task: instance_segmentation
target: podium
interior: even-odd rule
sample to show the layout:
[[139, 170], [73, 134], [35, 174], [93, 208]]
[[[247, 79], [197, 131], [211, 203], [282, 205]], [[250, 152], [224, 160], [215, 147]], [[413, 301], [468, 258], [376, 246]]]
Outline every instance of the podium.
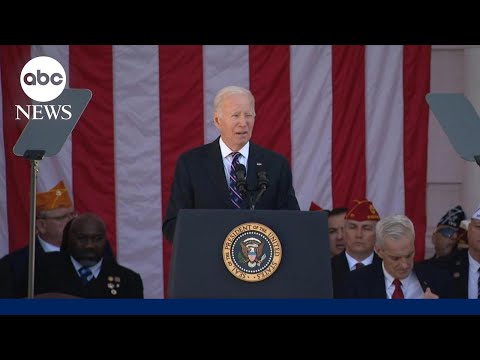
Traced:
[[330, 255], [328, 241], [327, 213], [322, 211], [258, 210], [239, 210], [181, 209], [178, 215], [173, 243], [167, 298], [333, 298], [332, 286]]

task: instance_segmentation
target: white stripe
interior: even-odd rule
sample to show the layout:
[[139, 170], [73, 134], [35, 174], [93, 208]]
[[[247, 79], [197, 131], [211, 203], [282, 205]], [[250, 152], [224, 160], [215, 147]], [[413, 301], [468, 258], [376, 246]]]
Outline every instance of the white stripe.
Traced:
[[8, 227], [7, 204], [6, 172], [6, 163], [4, 142], [3, 121], [3, 104], [1, 75], [1, 67], [0, 69], [0, 257], [8, 253], [9, 251], [9, 238]]
[[405, 193], [404, 189], [403, 154], [403, 117], [402, 46], [366, 46], [366, 72], [365, 76], [366, 90], [365, 110], [366, 114], [366, 163], [367, 185], [367, 198], [373, 202], [381, 217], [396, 214], [403, 214]]
[[331, 46], [291, 46], [291, 53], [291, 121], [292, 161], [293, 181], [300, 207], [303, 211], [308, 209], [312, 200], [321, 207], [330, 209], [332, 205], [331, 162], [332, 129], [332, 88], [331, 73], [332, 69]]
[[[38, 192], [46, 191], [56, 185], [62, 179], [70, 193], [73, 202], [72, 181], [72, 149], [71, 134], [67, 139], [57, 155], [50, 157], [45, 157], [39, 164], [37, 187]], [[56, 45], [35, 45], [31, 47], [31, 58], [39, 56], [48, 56], [57, 60], [64, 68], [67, 75], [67, 82], [66, 87], [69, 87], [69, 47], [65, 45], [60, 46]]]
[[114, 107], [116, 210], [117, 240], [117, 258], [119, 263], [137, 272], [142, 276], [145, 298], [163, 298], [163, 267], [161, 186], [159, 109], [159, 89], [158, 46], [113, 46], [113, 64], [114, 82], [113, 99]]
[[216, 93], [222, 88], [229, 85], [235, 85], [249, 88], [249, 67], [248, 46], [238, 45], [205, 45], [203, 49], [204, 83], [204, 139], [205, 143], [213, 141], [219, 134], [217, 128], [214, 126], [212, 118], [213, 99]]

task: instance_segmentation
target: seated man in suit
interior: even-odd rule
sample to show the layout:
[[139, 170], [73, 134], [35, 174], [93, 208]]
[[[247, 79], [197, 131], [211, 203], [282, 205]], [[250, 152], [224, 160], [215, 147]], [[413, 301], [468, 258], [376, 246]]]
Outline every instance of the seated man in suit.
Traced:
[[328, 232], [330, 255], [332, 257], [339, 254], [345, 250], [344, 234], [344, 230], [345, 216], [348, 210], [347, 208], [342, 207], [334, 208], [331, 210], [325, 210], [323, 209], [315, 203], [311, 202], [309, 209], [309, 211], [326, 211], [328, 215]]
[[382, 261], [349, 273], [336, 295], [337, 298], [374, 298], [397, 299], [433, 299], [454, 297], [453, 284], [447, 273], [427, 263], [414, 264], [415, 243], [415, 233], [413, 224], [409, 218], [404, 215], [393, 215], [379, 221], [376, 226], [376, 240], [375, 249]]
[[468, 225], [467, 237], [468, 241], [468, 248], [460, 249], [449, 256], [436, 259], [433, 264], [448, 271], [455, 285], [456, 297], [461, 298], [476, 299], [480, 298], [480, 236], [480, 204], [474, 212]]
[[162, 228], [164, 235], [168, 240], [173, 241], [177, 215], [180, 209], [246, 209], [250, 207], [250, 196], [241, 192], [236, 186], [236, 168], [243, 165], [246, 170], [246, 186], [248, 190], [258, 189], [260, 180], [269, 184], [263, 194], [257, 192], [254, 196], [261, 195], [255, 208], [270, 210], [300, 210], [292, 183], [292, 174], [288, 161], [284, 156], [259, 146], [250, 141], [255, 121], [255, 100], [253, 94], [247, 89], [236, 86], [226, 86], [215, 95], [213, 106], [213, 122], [220, 135], [215, 141], [188, 151], [180, 155], [177, 161], [165, 217]]
[[63, 293], [84, 298], [143, 298], [143, 282], [139, 274], [118, 264], [112, 256], [106, 256], [106, 228], [103, 220], [93, 213], [85, 213], [73, 219], [68, 228], [65, 238], [66, 243], [62, 244], [62, 251], [55, 253], [46, 254], [38, 264], [35, 280], [35, 294], [50, 293]]
[[[36, 262], [47, 252], [59, 251], [62, 240], [62, 234], [66, 223], [71, 219], [76, 216], [68, 191], [62, 180], [46, 192], [40, 192], [36, 194], [36, 223], [35, 256]], [[3, 259], [10, 268], [8, 270], [13, 278], [13, 284], [15, 297], [22, 297], [26, 295], [27, 289], [27, 279], [29, 255], [29, 248], [27, 244], [24, 247], [5, 255]]]
[[381, 261], [374, 251], [375, 239], [375, 227], [380, 218], [372, 202], [366, 199], [361, 200], [354, 200], [349, 211], [345, 213], [344, 230], [345, 251], [344, 251], [332, 257], [331, 262], [334, 297], [338, 287], [342, 284], [344, 276], [350, 272], [359, 268], [377, 262]]
[[330, 251], [332, 257], [341, 253], [346, 249], [344, 237], [345, 237], [345, 216], [349, 210], [344, 207], [337, 207], [329, 211], [328, 218], [328, 231]]

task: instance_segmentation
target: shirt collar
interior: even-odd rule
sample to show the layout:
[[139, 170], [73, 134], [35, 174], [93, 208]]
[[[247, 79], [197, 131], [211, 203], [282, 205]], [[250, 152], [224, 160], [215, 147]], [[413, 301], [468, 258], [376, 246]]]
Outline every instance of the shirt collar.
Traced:
[[346, 252], [345, 253], [348, 264], [350, 270], [355, 268], [355, 265], [360, 262], [361, 263], [364, 265], [370, 265], [373, 261], [374, 254], [373, 252], [366, 258], [361, 261], [356, 260], [356, 259], [351, 256]]
[[[221, 137], [220, 138], [219, 142], [222, 155], [223, 160], [233, 152], [224, 142]], [[249, 153], [249, 142], [247, 142], [238, 152], [246, 159], [248, 159]]]
[[[392, 286], [392, 284], [395, 279], [394, 277], [387, 272], [384, 266], [384, 262], [382, 260], [382, 267], [385, 278], [387, 282], [388, 286]], [[412, 278], [413, 274], [412, 275], [413, 269], [405, 279], [399, 279], [402, 284], [404, 288], [408, 285]]]
[[[94, 265], [88, 268], [92, 271], [92, 273], [96, 279], [97, 278], [100, 272], [103, 261], [103, 257], [101, 260]], [[76, 271], [78, 272], [79, 269], [83, 267], [80, 263], [71, 256], [70, 257]]]
[[51, 252], [60, 251], [60, 247], [54, 245], [49, 243], [44, 240], [38, 235], [37, 235], [39, 242], [44, 252]]
[[480, 263], [477, 261], [471, 256], [469, 251], [468, 250], [468, 255], [470, 267], [472, 264], [475, 270], [476, 273], [478, 271], [480, 267]]

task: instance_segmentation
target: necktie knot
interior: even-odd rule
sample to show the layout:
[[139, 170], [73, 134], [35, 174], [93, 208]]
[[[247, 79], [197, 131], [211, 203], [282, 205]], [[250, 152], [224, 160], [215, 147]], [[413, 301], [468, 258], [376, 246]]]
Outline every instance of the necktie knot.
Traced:
[[93, 274], [89, 267], [83, 267], [78, 270], [83, 283], [86, 284], [90, 281], [93, 276]]
[[239, 162], [239, 158], [241, 154], [238, 152], [233, 152], [231, 153], [232, 159], [232, 164], [238, 164]]
[[363, 263], [359, 262], [355, 264], [355, 268], [358, 269], [365, 266]]
[[401, 281], [398, 279], [394, 279], [393, 283], [392, 283], [395, 287], [395, 288], [392, 295], [392, 299], [404, 299], [404, 295], [402, 290], [401, 287]]

